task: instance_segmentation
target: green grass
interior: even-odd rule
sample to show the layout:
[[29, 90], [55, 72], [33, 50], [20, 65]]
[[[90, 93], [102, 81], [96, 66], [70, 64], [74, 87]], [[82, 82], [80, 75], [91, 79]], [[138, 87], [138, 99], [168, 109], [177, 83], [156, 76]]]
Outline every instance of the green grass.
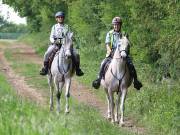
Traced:
[[[2, 95], [0, 99], [0, 104], [1, 108], [0, 113], [0, 134], [6, 134], [29, 135], [34, 135], [45, 134], [60, 135], [58, 134], [65, 135], [106, 135], [133, 134], [122, 129], [116, 126], [114, 126], [103, 118], [96, 109], [87, 106], [83, 104], [78, 103], [78, 101], [71, 97], [70, 102], [70, 106], [71, 110], [70, 114], [66, 115], [61, 111], [60, 115], [57, 115], [55, 111], [49, 112], [49, 106], [42, 107], [37, 105], [31, 101], [26, 100], [17, 96], [14, 91], [9, 85], [9, 83], [5, 80], [3, 75], [0, 73], [0, 95]], [[11, 65], [16, 72], [25, 77], [27, 81], [32, 87], [39, 88], [44, 88], [42, 92], [48, 93], [47, 80], [44, 78], [38, 79], [35, 77], [40, 75], [38, 73], [39, 67], [37, 65], [28, 61], [20, 60], [12, 55], [13, 51], [10, 49], [6, 49], [5, 54], [6, 58], [11, 62]], [[64, 109], [64, 98], [62, 95], [62, 109]]]

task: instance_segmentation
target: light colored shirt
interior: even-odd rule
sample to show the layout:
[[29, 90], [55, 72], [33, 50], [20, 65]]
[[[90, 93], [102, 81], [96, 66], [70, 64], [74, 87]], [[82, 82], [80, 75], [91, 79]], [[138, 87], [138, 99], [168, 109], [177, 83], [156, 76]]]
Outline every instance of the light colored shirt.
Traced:
[[52, 42], [53, 44], [55, 40], [53, 39], [56, 38], [63, 38], [63, 34], [65, 36], [70, 30], [68, 25], [66, 24], [60, 24], [58, 23], [54, 25], [53, 26], [51, 30], [50, 39], [51, 44]]
[[113, 30], [112, 30], [108, 32], [106, 36], [105, 43], [107, 45], [111, 44], [113, 49], [115, 49], [117, 46], [119, 42], [119, 38], [122, 36], [121, 32], [116, 32]]

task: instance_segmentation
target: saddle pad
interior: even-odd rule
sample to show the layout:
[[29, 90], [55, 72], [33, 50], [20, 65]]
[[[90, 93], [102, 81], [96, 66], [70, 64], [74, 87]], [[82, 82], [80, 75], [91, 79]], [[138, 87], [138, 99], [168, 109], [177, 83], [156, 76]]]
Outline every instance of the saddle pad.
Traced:
[[103, 79], [105, 79], [105, 75], [108, 69], [112, 59], [108, 59], [104, 66], [103, 71], [103, 77], [102, 75]]

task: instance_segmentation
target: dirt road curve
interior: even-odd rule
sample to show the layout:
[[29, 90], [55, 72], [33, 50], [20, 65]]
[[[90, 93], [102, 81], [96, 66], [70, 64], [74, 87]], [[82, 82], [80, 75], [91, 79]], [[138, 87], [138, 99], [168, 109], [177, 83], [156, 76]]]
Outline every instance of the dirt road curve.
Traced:
[[[47, 98], [48, 96], [41, 92], [43, 90], [38, 90], [33, 88], [28, 85], [27, 84], [24, 77], [20, 76], [16, 73], [13, 70], [10, 65], [10, 62], [7, 61], [4, 55], [4, 49], [9, 48], [13, 49], [13, 52], [16, 52], [16, 50], [20, 51], [22, 53], [16, 54], [18, 53], [14, 53], [11, 55], [21, 55], [22, 57], [27, 59], [27, 61], [32, 61], [37, 64], [41, 64], [43, 59], [39, 57], [32, 48], [27, 45], [20, 43], [13, 42], [12, 45], [6, 45], [0, 44], [0, 70], [4, 72], [5, 72], [7, 78], [10, 83], [14, 88], [19, 96], [22, 98], [27, 98], [36, 102], [41, 105], [47, 105], [49, 99]], [[85, 86], [73, 79], [71, 89], [72, 89], [71, 93], [74, 98], [75, 98], [80, 102], [82, 102], [90, 106], [97, 108], [104, 117], [105, 117], [106, 113], [106, 106], [105, 102], [101, 100], [93, 93], [93, 89]], [[144, 129], [140, 127], [135, 126], [134, 122], [126, 117], [126, 121], [127, 126], [123, 127], [135, 133], [140, 134], [144, 133]]]

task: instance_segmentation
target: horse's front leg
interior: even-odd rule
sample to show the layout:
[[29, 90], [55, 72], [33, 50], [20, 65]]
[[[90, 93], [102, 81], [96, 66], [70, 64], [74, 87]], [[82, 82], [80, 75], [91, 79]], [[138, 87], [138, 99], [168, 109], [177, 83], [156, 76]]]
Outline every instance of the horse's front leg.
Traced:
[[127, 91], [127, 89], [125, 88], [123, 89], [122, 90], [121, 99], [121, 103], [120, 108], [121, 112], [120, 125], [123, 126], [124, 124], [124, 104]]
[[53, 93], [54, 91], [52, 79], [52, 75], [48, 75], [48, 83], [50, 91], [50, 111], [52, 111], [54, 107], [53, 102]]
[[72, 78], [66, 80], [66, 89], [65, 96], [66, 100], [65, 113], [69, 113], [70, 109], [69, 111], [69, 104], [70, 90], [71, 83], [71, 79]]
[[116, 109], [115, 122], [119, 123], [119, 112], [120, 102], [120, 98], [121, 92], [119, 91], [117, 96], [116, 103]]
[[111, 89], [109, 89], [108, 92], [110, 100], [110, 104], [111, 116], [111, 122], [114, 123], [115, 121], [114, 113], [114, 109], [115, 103], [114, 105], [114, 100], [113, 91], [112, 93]]
[[106, 95], [108, 106], [107, 110], [108, 108], [107, 115], [108, 120], [111, 120], [111, 116], [110, 103], [110, 99], [107, 89], [105, 89]]
[[57, 78], [54, 80], [54, 81], [57, 93], [56, 95], [57, 99], [57, 112], [60, 113], [60, 99], [62, 91], [63, 83], [64, 82], [59, 82]]

